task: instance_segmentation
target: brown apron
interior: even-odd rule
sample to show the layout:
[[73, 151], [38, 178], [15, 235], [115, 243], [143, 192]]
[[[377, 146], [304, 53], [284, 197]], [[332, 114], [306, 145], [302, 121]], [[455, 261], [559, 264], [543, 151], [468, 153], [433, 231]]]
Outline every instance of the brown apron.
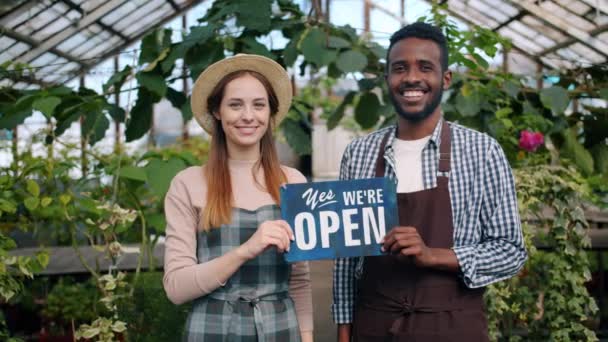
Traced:
[[[483, 301], [484, 289], [468, 289], [455, 273], [428, 268], [419, 268], [410, 261], [400, 261], [393, 255], [369, 257], [364, 258], [364, 271], [359, 282], [356, 308], [353, 325], [353, 341], [360, 341], [489, 341]], [[451, 248], [453, 244], [453, 226], [451, 205], [448, 186], [448, 176], [437, 176], [437, 187], [411, 193], [398, 193], [399, 226], [415, 226], [427, 247], [442, 248]], [[440, 172], [450, 172], [451, 133], [448, 124], [444, 121], [442, 126], [439, 168]], [[389, 134], [382, 141], [376, 166], [376, 177], [383, 177], [385, 168], [384, 150]]]

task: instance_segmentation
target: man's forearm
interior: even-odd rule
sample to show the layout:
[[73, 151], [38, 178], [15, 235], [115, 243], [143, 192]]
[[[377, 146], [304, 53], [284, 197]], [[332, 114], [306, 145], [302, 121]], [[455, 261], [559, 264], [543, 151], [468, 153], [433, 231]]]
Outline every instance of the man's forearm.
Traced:
[[350, 324], [338, 324], [338, 342], [350, 342], [351, 338], [351, 332], [352, 324], [348, 323]]

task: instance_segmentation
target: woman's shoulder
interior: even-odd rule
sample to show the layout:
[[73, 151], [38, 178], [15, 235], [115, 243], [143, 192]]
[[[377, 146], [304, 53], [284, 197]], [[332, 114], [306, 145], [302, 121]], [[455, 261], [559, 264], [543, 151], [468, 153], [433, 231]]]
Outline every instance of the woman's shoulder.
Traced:
[[287, 178], [287, 182], [290, 183], [306, 183], [307, 181], [306, 177], [298, 170], [284, 165], [280, 165], [285, 174]]
[[199, 186], [204, 184], [204, 173], [203, 175], [204, 166], [191, 166], [178, 172], [174, 177], [172, 181], [172, 186], [176, 186], [180, 185], [185, 187], [186, 189], [195, 186]]

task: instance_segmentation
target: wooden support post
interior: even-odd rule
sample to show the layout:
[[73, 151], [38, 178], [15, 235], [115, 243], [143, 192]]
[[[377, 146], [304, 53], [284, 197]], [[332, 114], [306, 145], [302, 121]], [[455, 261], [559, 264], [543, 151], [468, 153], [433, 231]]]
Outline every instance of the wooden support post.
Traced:
[[503, 66], [503, 72], [508, 73], [509, 73], [510, 68], [509, 61], [509, 50], [504, 47], [503, 48], [503, 63], [502, 68]]
[[[84, 122], [84, 118], [82, 115], [80, 118], [80, 137], [81, 159], [81, 166], [82, 174], [83, 178], [87, 173], [88, 165], [86, 153], [87, 145], [87, 139], [84, 132], [83, 128]], [[85, 76], [83, 73], [80, 77], [80, 87], [83, 88], [85, 87]]]
[[16, 126], [16, 127], [12, 129], [12, 140], [11, 151], [13, 158], [12, 164], [13, 166], [13, 170], [16, 172], [18, 169], [18, 151], [19, 153], [18, 146], [18, 126]]
[[363, 12], [364, 18], [364, 31], [365, 33], [369, 33], [370, 31], [370, 19], [371, 5], [369, 1], [367, 0], [365, 0], [364, 3], [364, 14]]
[[[114, 124], [115, 134], [114, 149], [115, 153], [119, 152], [121, 148], [121, 135], [120, 124], [122, 123], [115, 119]], [[119, 60], [119, 55], [115, 55], [114, 58], [114, 69], [115, 73], [119, 72], [120, 71]], [[120, 92], [116, 91], [115, 92], [115, 105], [119, 107], [120, 107]]]
[[540, 61], [537, 64], [537, 89], [539, 89], [539, 90], [543, 88], [543, 67], [542, 62], [541, 64]]

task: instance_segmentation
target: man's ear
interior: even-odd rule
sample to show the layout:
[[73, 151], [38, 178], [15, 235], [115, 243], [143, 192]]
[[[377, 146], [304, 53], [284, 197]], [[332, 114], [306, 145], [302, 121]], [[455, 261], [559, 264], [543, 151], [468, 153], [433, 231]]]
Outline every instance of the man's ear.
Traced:
[[452, 73], [450, 69], [447, 69], [443, 74], [443, 90], [446, 90], [450, 87], [452, 79]]

